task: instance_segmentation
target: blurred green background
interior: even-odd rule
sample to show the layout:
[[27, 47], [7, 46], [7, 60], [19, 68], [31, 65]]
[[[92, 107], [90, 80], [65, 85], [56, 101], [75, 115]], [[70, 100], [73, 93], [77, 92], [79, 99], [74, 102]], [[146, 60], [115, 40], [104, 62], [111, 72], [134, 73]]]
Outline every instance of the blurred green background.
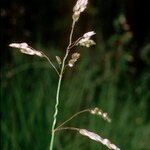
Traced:
[[[97, 133], [103, 137], [109, 139], [123, 150], [150, 150], [150, 94], [149, 90], [150, 86], [150, 42], [149, 7], [146, 0], [141, 1], [131, 0], [133, 1], [121, 0], [90, 0], [87, 9], [81, 16], [79, 21], [76, 26], [75, 30], [74, 39], [88, 31], [94, 30], [97, 33], [94, 40], [96, 41], [97, 45], [87, 49], [81, 47], [73, 50], [81, 53], [81, 58], [74, 68], [67, 69], [61, 89], [60, 105], [59, 110], [58, 125], [73, 114], [79, 111], [87, 108], [98, 107], [107, 112], [112, 119], [112, 123], [108, 123], [96, 116], [92, 116], [88, 114], [84, 114], [71, 121], [68, 126], [84, 128]], [[2, 0], [1, 5], [1, 103], [1, 148], [4, 150], [43, 150], [48, 149], [50, 140], [50, 131], [52, 123], [52, 116], [54, 112], [55, 97], [57, 85], [57, 76], [45, 61], [39, 58], [28, 56], [8, 47], [8, 44], [14, 42], [27, 42], [35, 48], [43, 51], [55, 62], [55, 55], [63, 57], [68, 41], [71, 22], [72, 10], [76, 0], [32, 0], [28, 1], [12, 0]], [[107, 148], [99, 143], [90, 140], [72, 131], [62, 131], [57, 133], [55, 140], [55, 150], [106, 150]]]

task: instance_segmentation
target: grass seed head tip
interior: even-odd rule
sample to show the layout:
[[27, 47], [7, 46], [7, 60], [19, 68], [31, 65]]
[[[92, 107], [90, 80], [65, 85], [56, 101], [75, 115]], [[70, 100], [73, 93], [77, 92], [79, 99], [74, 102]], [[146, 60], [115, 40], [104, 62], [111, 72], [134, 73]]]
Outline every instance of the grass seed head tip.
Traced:
[[73, 8], [73, 16], [72, 17], [75, 22], [77, 22], [80, 16], [80, 13], [84, 11], [86, 9], [88, 2], [88, 0], [77, 0], [77, 1], [74, 7]]

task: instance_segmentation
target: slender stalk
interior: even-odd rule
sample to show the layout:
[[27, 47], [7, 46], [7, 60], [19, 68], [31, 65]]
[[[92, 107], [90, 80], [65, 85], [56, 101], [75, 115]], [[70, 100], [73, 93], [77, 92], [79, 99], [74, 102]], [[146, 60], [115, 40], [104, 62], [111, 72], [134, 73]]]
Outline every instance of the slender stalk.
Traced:
[[54, 131], [57, 119], [58, 110], [59, 100], [59, 96], [61, 83], [62, 79], [62, 75], [60, 73], [58, 84], [57, 90], [56, 97], [55, 112], [53, 117], [54, 119], [53, 118], [52, 130], [51, 139], [50, 146], [50, 150], [54, 149], [53, 148], [54, 138], [55, 134]]
[[70, 49], [74, 47], [83, 37], [78, 38], [75, 42], [73, 42], [69, 48]]
[[61, 127], [74, 118], [79, 115], [85, 112], [89, 112], [90, 110], [91, 109], [87, 109], [80, 111], [73, 115], [68, 119], [58, 126], [55, 130], [55, 131], [60, 129], [60, 127]]
[[60, 91], [61, 83], [63, 75], [65, 68], [66, 59], [67, 59], [70, 49], [70, 47], [72, 43], [72, 37], [74, 29], [75, 23], [75, 21], [73, 21], [72, 24], [72, 26], [69, 38], [69, 42], [68, 46], [66, 50], [65, 56], [64, 56], [62, 64], [61, 69], [59, 76], [58, 84], [57, 89], [56, 97], [55, 110], [53, 117], [53, 118], [52, 128], [51, 133], [52, 131], [51, 136], [50, 146], [49, 150], [53, 150], [54, 141], [55, 133], [55, 126], [57, 122], [57, 117], [58, 111], [59, 101]]
[[79, 128], [71, 127], [61, 127], [63, 128], [55, 129], [55, 131], [66, 130], [70, 130], [79, 131], [80, 129]]
[[57, 69], [48, 56], [44, 54], [44, 56], [48, 61], [50, 64], [54, 69], [57, 73], [59, 76], [59, 73]]

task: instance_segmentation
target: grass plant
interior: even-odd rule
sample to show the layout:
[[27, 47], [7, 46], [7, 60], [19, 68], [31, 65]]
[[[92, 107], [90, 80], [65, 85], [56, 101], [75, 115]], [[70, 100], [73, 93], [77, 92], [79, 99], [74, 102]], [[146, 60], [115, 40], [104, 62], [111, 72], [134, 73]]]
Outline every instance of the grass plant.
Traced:
[[[109, 137], [118, 143], [124, 149], [137, 149], [137, 142], [139, 150], [142, 149], [148, 150], [148, 139], [150, 132], [147, 120], [145, 117], [148, 110], [148, 90], [146, 93], [147, 85], [142, 83], [148, 80], [148, 73], [141, 76], [141, 80], [135, 84], [139, 85], [134, 89], [129, 86], [129, 82], [123, 74], [125, 70], [117, 70], [117, 76], [113, 71], [111, 64], [114, 53], [106, 53], [102, 56], [94, 58], [98, 60], [100, 59], [105, 61], [103, 66], [101, 63], [101, 71], [98, 65], [95, 67], [91, 65], [91, 69], [88, 70], [90, 57], [87, 51], [83, 53], [85, 57], [83, 57], [77, 69], [76, 74], [71, 74], [72, 78], [68, 78], [64, 76], [65, 70], [73, 67], [80, 56], [79, 52], [72, 53], [71, 49], [76, 47], [78, 45], [89, 47], [89, 43], [93, 44], [96, 43], [89, 38], [95, 33], [93, 31], [84, 34], [72, 43], [72, 38], [75, 25], [79, 18], [80, 14], [86, 7], [87, 1], [78, 0], [73, 11], [73, 21], [71, 31], [69, 38], [69, 43], [66, 49], [65, 57], [61, 58], [57, 55], [56, 60], [58, 67], [53, 63], [49, 57], [42, 52], [34, 49], [26, 43], [11, 43], [11, 47], [19, 48], [21, 52], [31, 55], [35, 55], [46, 59], [56, 72], [58, 76], [58, 84], [55, 83], [55, 78], [46, 68], [50, 65], [44, 65], [39, 61], [32, 64], [26, 64], [9, 71], [5, 75], [2, 84], [1, 97], [3, 99], [7, 97], [7, 102], [3, 101], [2, 106], [6, 107], [2, 109], [2, 121], [3, 119], [1, 130], [3, 138], [2, 143], [3, 150], [12, 149], [46, 149], [48, 146], [49, 136], [48, 132], [50, 123], [52, 124], [50, 150], [54, 149], [53, 146], [55, 140], [55, 147], [60, 150], [63, 149], [81, 149], [85, 150], [90, 149], [105, 149], [98, 144], [92, 143], [87, 143], [86, 139], [82, 141], [78, 135], [72, 138], [72, 135], [63, 135], [56, 131], [65, 130], [72, 130], [93, 140], [100, 142], [110, 149], [119, 149], [108, 140], [101, 138], [99, 135], [86, 129], [79, 128], [75, 126], [85, 126], [95, 131], [101, 129], [100, 135], [101, 134]], [[91, 118], [82, 115], [83, 119], [80, 120], [80, 122], [72, 119], [80, 114], [86, 112], [100, 116], [109, 122], [110, 122], [108, 115], [99, 108], [89, 108], [90, 104], [95, 105], [108, 110], [114, 120], [111, 124], [107, 124], [96, 118], [96, 116]], [[52, 106], [55, 106], [55, 111], [53, 116], [53, 120], [49, 117], [52, 112]], [[69, 113], [78, 112], [65, 121], [63, 121], [66, 117], [70, 116]], [[71, 119], [74, 126], [63, 126], [67, 123], [69, 124]], [[54, 105], [55, 90], [57, 87], [56, 98], [56, 102]], [[62, 94], [62, 98], [66, 101], [60, 101], [60, 90]], [[125, 79], [124, 87], [120, 86], [122, 83], [122, 79]], [[137, 106], [135, 107], [133, 100], [137, 100]], [[61, 124], [57, 126], [57, 120], [61, 120]], [[83, 106], [83, 102], [87, 108], [80, 110]], [[122, 63], [122, 59], [121, 54], [119, 63]], [[99, 73], [101, 75], [96, 78], [95, 75]], [[58, 108], [62, 111], [58, 115]], [[64, 82], [61, 88], [62, 78]], [[102, 50], [97, 48], [97, 52]], [[28, 74], [32, 72], [32, 77]], [[29, 79], [24, 82], [25, 78]], [[39, 74], [42, 70], [43, 74]], [[134, 97], [137, 93], [138, 97]], [[13, 97], [15, 101], [11, 101]], [[125, 132], [121, 132], [123, 128]], [[138, 138], [140, 134], [142, 138]], [[143, 101], [138, 101], [140, 98]], [[103, 57], [108, 59], [104, 60]], [[60, 141], [64, 138], [63, 142]], [[119, 137], [122, 137], [121, 141]]]

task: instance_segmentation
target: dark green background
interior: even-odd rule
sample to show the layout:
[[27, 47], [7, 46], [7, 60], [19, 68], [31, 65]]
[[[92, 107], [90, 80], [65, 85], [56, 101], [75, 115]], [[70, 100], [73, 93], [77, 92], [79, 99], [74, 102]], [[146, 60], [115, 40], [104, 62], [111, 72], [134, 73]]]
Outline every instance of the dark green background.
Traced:
[[[149, 6], [146, 0], [141, 1], [131, 0], [133, 1], [121, 0], [90, 0], [87, 9], [81, 16], [79, 21], [76, 25], [75, 30], [74, 39], [88, 31], [94, 30], [97, 34], [94, 38], [97, 44], [89, 49], [78, 47], [71, 52], [81, 52], [81, 57], [74, 67], [67, 69], [62, 83], [58, 121], [59, 124], [76, 112], [87, 108], [98, 107], [109, 113], [112, 120], [110, 124], [98, 117], [88, 114], [84, 114], [71, 121], [68, 125], [81, 128], [85, 128], [109, 139], [123, 150], [149, 150], [150, 144], [150, 119], [149, 115], [150, 111], [150, 95], [149, 91], [150, 85], [150, 72], [149, 68], [150, 64], [150, 27], [148, 22], [149, 18]], [[50, 132], [54, 110], [55, 98], [58, 77], [45, 61], [39, 58], [25, 55], [14, 49], [9, 48], [8, 44], [14, 42], [27, 42], [33, 47], [44, 52], [55, 62], [55, 55], [63, 56], [68, 42], [71, 23], [72, 9], [76, 1], [74, 0], [25, 0], [2, 0], [1, 5], [1, 80], [1, 148], [4, 150], [31, 150], [29, 149], [41, 150], [48, 149], [50, 140]], [[60, 150], [92, 150], [107, 149], [105, 146], [90, 140], [72, 131], [61, 131], [56, 134], [55, 141], [55, 149]], [[123, 13], [131, 30], [125, 31], [119, 23], [118, 16]], [[126, 37], [124, 40], [125, 33], [132, 33], [132, 38]]]

